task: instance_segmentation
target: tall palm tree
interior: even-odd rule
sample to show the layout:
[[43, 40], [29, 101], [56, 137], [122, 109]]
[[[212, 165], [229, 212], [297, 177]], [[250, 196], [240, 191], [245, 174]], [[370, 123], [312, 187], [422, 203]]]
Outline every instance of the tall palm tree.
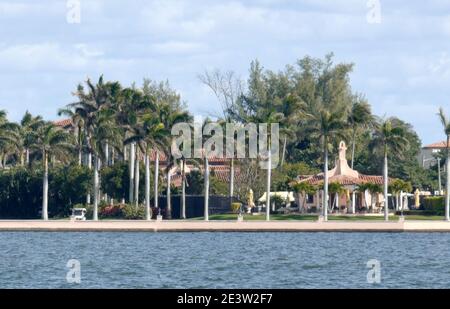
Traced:
[[9, 155], [15, 153], [17, 149], [17, 143], [20, 138], [18, 134], [18, 128], [19, 126], [15, 123], [9, 122], [7, 118], [7, 114], [4, 110], [0, 110], [0, 166], [4, 168], [6, 167], [6, 163]]
[[446, 221], [450, 221], [450, 213], [449, 215], [450, 209], [450, 119], [446, 116], [442, 107], [439, 110], [439, 117], [444, 128], [444, 132], [446, 136], [447, 140], [446, 147], [447, 156], [446, 161], [446, 169], [447, 173], [446, 182], [446, 191], [445, 214], [445, 219]]
[[94, 156], [94, 208], [93, 219], [98, 221], [99, 185], [99, 172], [101, 161], [105, 156], [106, 143], [115, 147], [119, 147], [120, 141], [120, 129], [115, 122], [115, 112], [113, 108], [115, 101], [120, 90], [120, 84], [117, 82], [111, 82], [105, 83], [102, 75], [94, 86], [90, 79], [86, 80], [87, 92], [82, 84], [78, 84], [77, 91], [73, 94], [78, 98], [78, 102], [68, 104], [67, 108], [73, 110], [73, 113], [78, 115], [83, 121], [83, 130], [85, 135], [87, 154]]
[[[151, 107], [152, 103], [149, 96], [145, 94], [140, 90], [132, 87], [121, 90], [119, 99], [114, 106], [114, 109], [116, 113], [116, 121], [123, 131], [123, 137], [124, 141], [129, 139], [136, 132], [134, 132], [139, 125], [140, 118], [144, 113], [148, 112]], [[129, 187], [129, 202], [134, 203], [138, 202], [139, 184], [139, 176], [135, 174], [139, 172], [139, 161], [140, 157], [139, 152], [139, 146], [137, 146], [135, 142], [132, 142], [127, 145], [129, 149], [129, 180], [130, 178]]]
[[29, 165], [30, 161], [30, 147], [33, 142], [33, 133], [37, 131], [40, 126], [44, 125], [44, 121], [41, 116], [34, 116], [27, 111], [22, 118], [17, 129], [18, 136], [17, 140], [20, 144], [19, 147], [19, 151], [20, 165], [25, 165], [23, 164]]
[[356, 136], [359, 128], [369, 128], [373, 126], [375, 120], [371, 112], [371, 108], [368, 102], [361, 98], [357, 98], [352, 104], [350, 112], [348, 116], [348, 121], [351, 127], [352, 133], [352, 141], [351, 167], [353, 170], [354, 164], [355, 153], [356, 141]]
[[167, 183], [166, 192], [167, 202], [166, 213], [166, 217], [170, 219], [171, 217], [171, 194], [170, 190], [171, 178], [171, 172], [175, 162], [174, 158], [172, 154], [172, 146], [174, 142], [174, 138], [171, 134], [171, 130], [174, 125], [181, 122], [190, 123], [192, 119], [191, 115], [187, 111], [173, 107], [173, 106], [164, 102], [158, 102], [157, 105], [161, 123], [163, 124], [165, 132], [165, 137], [164, 146], [163, 150], [166, 157], [166, 177]]
[[307, 122], [308, 131], [309, 130], [312, 138], [316, 138], [321, 141], [323, 149], [324, 158], [324, 166], [323, 170], [324, 178], [324, 189], [322, 210], [324, 220], [328, 221], [328, 188], [329, 184], [328, 177], [329, 145], [330, 141], [335, 138], [340, 137], [344, 134], [344, 129], [346, 128], [346, 124], [344, 110], [337, 107], [332, 111], [329, 107], [325, 107], [320, 103], [316, 105], [317, 110], [309, 115]]
[[42, 159], [44, 171], [43, 176], [43, 186], [42, 209], [42, 220], [48, 220], [48, 165], [49, 157], [56, 158], [62, 160], [67, 159], [67, 155], [74, 148], [71, 139], [71, 135], [62, 129], [51, 124], [46, 124], [40, 127], [34, 133], [33, 144], [29, 147], [42, 152]]
[[399, 126], [393, 124], [392, 119], [388, 119], [384, 121], [377, 125], [370, 144], [370, 148], [376, 150], [381, 151], [384, 158], [383, 171], [383, 180], [384, 208], [384, 217], [387, 222], [389, 219], [389, 215], [388, 190], [389, 181], [388, 176], [388, 155], [390, 151], [394, 150], [395, 152], [400, 154], [404, 151], [409, 148], [409, 142], [405, 136], [405, 131], [403, 127]]
[[163, 148], [163, 143], [166, 138], [167, 131], [164, 130], [164, 126], [160, 121], [156, 112], [148, 112], [142, 116], [132, 130], [132, 134], [129, 138], [125, 140], [125, 144], [136, 143], [145, 156], [145, 197], [146, 215], [146, 219], [150, 220], [152, 215], [150, 205], [150, 155], [152, 151], [157, 152], [161, 151]]
[[73, 110], [69, 108], [63, 108], [58, 110], [58, 114], [59, 116], [64, 115], [70, 117], [73, 128], [76, 132], [77, 140], [77, 145], [76, 143], [78, 154], [78, 165], [81, 166], [82, 164], [83, 150], [84, 136], [84, 132], [83, 130], [84, 124], [82, 115]]

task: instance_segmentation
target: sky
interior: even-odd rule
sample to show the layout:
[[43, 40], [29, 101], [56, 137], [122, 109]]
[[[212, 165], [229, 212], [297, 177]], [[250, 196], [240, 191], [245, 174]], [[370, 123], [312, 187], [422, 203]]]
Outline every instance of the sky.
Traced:
[[139, 86], [143, 79], [166, 80], [179, 92], [193, 114], [207, 116], [219, 113], [220, 107], [213, 95], [198, 79], [199, 74], [211, 69], [232, 70], [243, 79], [247, 79], [250, 62], [257, 58], [266, 69], [277, 71], [305, 56], [322, 57], [331, 51], [335, 53], [335, 62], [350, 62], [356, 64], [350, 80], [354, 91], [364, 94], [372, 106], [375, 114], [385, 117], [396, 116], [412, 124], [425, 145], [444, 139], [443, 130], [436, 115], [440, 105], [450, 114], [450, 0], [245, 0], [162, 0], [156, 1], [122, 0], [0, 0], [0, 109], [6, 109], [11, 120], [18, 121], [26, 110], [50, 120], [58, 119], [57, 109], [75, 100], [72, 94], [77, 84], [89, 77], [95, 80], [103, 73], [106, 80], [119, 80], [124, 86], [136, 82]]

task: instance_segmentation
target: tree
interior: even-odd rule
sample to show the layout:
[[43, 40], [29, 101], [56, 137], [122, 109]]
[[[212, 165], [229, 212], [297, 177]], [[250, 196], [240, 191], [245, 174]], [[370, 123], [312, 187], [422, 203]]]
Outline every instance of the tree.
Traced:
[[59, 116], [64, 115], [70, 117], [71, 121], [71, 125], [74, 130], [76, 131], [77, 139], [76, 138], [77, 143], [76, 143], [78, 154], [78, 165], [82, 166], [82, 160], [84, 141], [84, 133], [83, 129], [84, 125], [84, 121], [82, 116], [83, 115], [78, 112], [77, 111], [70, 108], [63, 108], [58, 110], [58, 114]]
[[354, 169], [354, 164], [356, 141], [356, 135], [359, 128], [368, 128], [372, 127], [375, 120], [371, 112], [371, 108], [367, 101], [366, 101], [361, 97], [356, 97], [352, 104], [350, 112], [348, 116], [348, 120], [351, 127], [352, 133], [352, 147], [351, 164], [351, 168]]
[[384, 159], [383, 170], [383, 192], [385, 201], [384, 204], [384, 216], [386, 221], [390, 220], [389, 219], [389, 214], [388, 210], [389, 206], [388, 199], [388, 155], [391, 151], [400, 154], [404, 151], [409, 148], [409, 142], [407, 138], [405, 138], [405, 131], [403, 127], [399, 126], [393, 125], [392, 119], [388, 119], [377, 125], [371, 143], [371, 148], [375, 151], [382, 151]]
[[28, 166], [30, 162], [30, 147], [33, 143], [33, 133], [38, 130], [40, 126], [44, 125], [44, 122], [41, 116], [33, 116], [27, 111], [21, 120], [19, 125], [17, 127], [17, 139], [19, 152], [20, 164], [22, 165], [26, 164]]
[[[222, 72], [217, 69], [211, 72], [207, 71], [204, 74], [199, 76], [200, 81], [205, 85], [210, 88], [218, 100], [221, 106], [224, 119], [227, 123], [231, 123], [233, 112], [236, 108], [236, 104], [243, 93], [243, 81], [232, 71]], [[235, 174], [234, 153], [232, 158], [230, 158], [230, 171], [229, 194], [231, 199], [234, 195], [234, 182]]]
[[17, 141], [20, 137], [17, 133], [18, 125], [14, 123], [9, 122], [6, 116], [6, 112], [0, 109], [0, 166], [4, 168], [6, 167], [7, 160], [9, 155], [14, 153], [17, 149]]
[[372, 183], [364, 183], [357, 186], [357, 191], [361, 193], [365, 193], [367, 191], [369, 192], [372, 198], [371, 199], [371, 205], [369, 205], [367, 204], [367, 200], [365, 200], [366, 206], [368, 208], [374, 208], [374, 200], [373, 196], [376, 195], [377, 195], [383, 192], [383, 188], [380, 185]]
[[34, 134], [34, 143], [30, 146], [36, 150], [40, 150], [42, 154], [43, 170], [44, 170], [43, 177], [43, 188], [42, 211], [42, 220], [48, 220], [48, 162], [50, 156], [62, 160], [67, 160], [67, 155], [73, 148], [70, 134], [69, 134], [60, 128], [56, 127], [52, 124], [47, 124], [40, 127]]
[[412, 190], [412, 186], [410, 182], [407, 182], [400, 179], [394, 179], [389, 185], [389, 190], [393, 197], [395, 194], [396, 200], [396, 210], [399, 210], [400, 204], [401, 204], [399, 200], [401, 191], [402, 192], [411, 192]]
[[175, 124], [180, 123], [188, 123], [192, 122], [192, 118], [190, 114], [186, 111], [182, 109], [176, 109], [173, 105], [166, 102], [157, 103], [157, 108], [161, 123], [164, 129], [161, 134], [165, 137], [161, 144], [163, 146], [163, 150], [166, 157], [166, 176], [167, 186], [166, 184], [167, 200], [166, 215], [169, 220], [171, 217], [171, 184], [171, 175], [173, 167], [176, 163], [174, 158], [172, 154], [172, 147], [175, 140], [171, 133], [172, 128]]
[[[136, 143], [145, 155], [145, 195], [146, 219], [150, 220], [152, 216], [150, 205], [150, 156], [151, 152], [159, 153], [163, 148], [164, 141], [168, 132], [164, 127], [164, 125], [160, 120], [155, 111], [144, 114], [132, 129], [132, 136], [125, 140], [125, 145], [132, 142]], [[137, 197], [135, 197], [136, 204], [137, 206]]]
[[312, 195], [316, 193], [318, 189], [314, 186], [306, 182], [301, 182], [299, 183], [295, 183], [292, 187], [293, 191], [298, 195], [299, 195], [298, 202], [299, 211], [301, 212], [306, 211], [306, 203], [305, 203], [307, 195]]
[[334, 207], [338, 204], [339, 196], [346, 192], [345, 187], [341, 184], [337, 182], [333, 182], [329, 184], [329, 192], [331, 196], [334, 195], [333, 203], [330, 208], [330, 211], [333, 211]]
[[324, 164], [323, 170], [324, 176], [324, 186], [323, 213], [324, 220], [328, 221], [328, 171], [329, 149], [329, 141], [342, 135], [346, 125], [343, 110], [337, 105], [335, 105], [335, 109], [328, 108], [322, 104], [317, 104], [318, 110], [310, 115], [310, 119], [308, 119], [310, 133], [312, 137], [314, 137], [320, 140], [323, 148]]
[[78, 98], [78, 102], [68, 104], [66, 108], [70, 109], [83, 120], [83, 128], [86, 138], [86, 147], [88, 154], [94, 156], [94, 180], [93, 178], [94, 204], [93, 219], [98, 221], [98, 209], [100, 189], [99, 174], [102, 159], [106, 157], [107, 149], [109, 145], [118, 148], [121, 144], [121, 132], [115, 121], [116, 112], [113, 108], [116, 104], [116, 99], [121, 88], [119, 82], [111, 82], [105, 83], [101, 75], [95, 86], [89, 78], [86, 82], [88, 90], [86, 91], [83, 85], [79, 84], [74, 95]]
[[448, 117], [446, 116], [444, 111], [442, 107], [441, 107], [438, 114], [442, 124], [444, 128], [444, 132], [446, 136], [447, 141], [446, 146], [447, 157], [446, 160], [446, 169], [447, 173], [446, 182], [446, 189], [445, 212], [445, 219], [446, 221], [450, 221], [450, 121]]

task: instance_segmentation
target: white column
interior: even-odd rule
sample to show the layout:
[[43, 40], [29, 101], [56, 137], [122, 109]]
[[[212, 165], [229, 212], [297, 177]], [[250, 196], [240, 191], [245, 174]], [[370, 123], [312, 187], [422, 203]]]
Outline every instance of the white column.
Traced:
[[403, 205], [403, 191], [400, 191], [400, 209], [398, 209], [402, 211], [404, 210]]
[[204, 196], [205, 194], [204, 201], [204, 220], [207, 221], [209, 220], [209, 164], [208, 159], [209, 158], [205, 157], [205, 166], [204, 185], [204, 191], [205, 189]]
[[158, 208], [158, 199], [159, 195], [158, 192], [158, 188], [159, 182], [158, 184], [159, 178], [159, 153], [160, 152], [156, 151], [155, 169], [154, 176], [154, 207], [157, 208]]
[[132, 204], [133, 204], [134, 198], [134, 191], [135, 163], [135, 147], [134, 143], [133, 143], [129, 145], [130, 149], [129, 168], [129, 176], [130, 174], [129, 181], [129, 203]]
[[[92, 168], [92, 154], [89, 152], [87, 156], [87, 161], [88, 169], [91, 170]], [[90, 205], [91, 203], [91, 196], [89, 192], [86, 197], [86, 204]]]
[[321, 194], [320, 192], [322, 191], [318, 190], [316, 194], [316, 210], [319, 214], [320, 212], [320, 198]]
[[146, 216], [146, 220], [150, 220], [151, 219], [150, 210], [150, 159], [148, 153], [149, 152], [146, 152], [145, 157], [145, 196]]
[[106, 143], [105, 146], [105, 166], [109, 166], [109, 143]]
[[271, 150], [268, 151], [267, 171], [267, 175], [266, 192], [266, 221], [269, 221], [270, 219], [270, 202], [271, 182]]
[[352, 213], [355, 214], [356, 212], [356, 194], [354, 190], [352, 193]]

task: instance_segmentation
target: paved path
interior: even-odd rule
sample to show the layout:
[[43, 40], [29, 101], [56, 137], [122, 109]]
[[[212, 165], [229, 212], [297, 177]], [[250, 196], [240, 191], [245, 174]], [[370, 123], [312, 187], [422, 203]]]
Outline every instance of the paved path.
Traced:
[[442, 221], [419, 221], [414, 220], [402, 222], [398, 221], [382, 222], [384, 221], [354, 221], [350, 222], [340, 221], [319, 222], [307, 221], [247, 221], [243, 222], [231, 221], [206, 221], [189, 220], [183, 221], [179, 220], [158, 222], [154, 221], [108, 221], [104, 220], [96, 222], [92, 221], [77, 222], [67, 221], [11, 220], [0, 220], [0, 231], [92, 231], [163, 232], [201, 232], [211, 231], [234, 232], [450, 232], [450, 223]]

